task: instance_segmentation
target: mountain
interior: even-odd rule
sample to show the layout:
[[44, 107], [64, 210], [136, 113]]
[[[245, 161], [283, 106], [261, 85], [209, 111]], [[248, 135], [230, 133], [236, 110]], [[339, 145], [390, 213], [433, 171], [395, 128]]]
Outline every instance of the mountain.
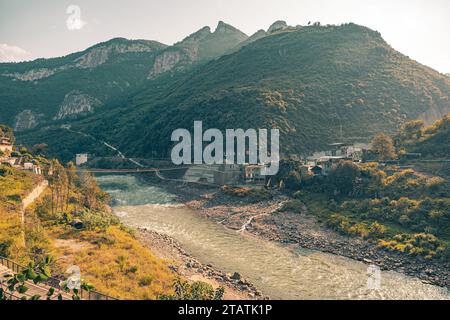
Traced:
[[153, 79], [164, 73], [184, 70], [194, 64], [204, 62], [218, 57], [247, 39], [247, 35], [232, 26], [220, 21], [213, 33], [209, 27], [203, 28], [163, 51], [156, 58], [153, 67], [149, 73], [148, 78]]
[[247, 38], [246, 34], [220, 21], [215, 31], [211, 32], [209, 27], [205, 27], [173, 46], [167, 46], [156, 41], [132, 40], [117, 38], [94, 46], [83, 51], [60, 58], [48, 59], [40, 59], [30, 62], [0, 64], [0, 122], [13, 126], [16, 131], [25, 131], [41, 125], [47, 125], [57, 122], [77, 119], [96, 112], [125, 98], [150, 79], [154, 80], [168, 71], [182, 71], [192, 66], [218, 57]]
[[132, 40], [117, 38], [96, 45], [83, 51], [59, 58], [43, 59], [21, 63], [0, 63], [0, 122], [12, 125], [16, 131], [23, 131], [51, 121], [78, 117], [92, 112], [107, 105], [111, 101], [130, 89], [138, 86], [146, 77], [144, 70], [148, 70], [155, 58], [155, 54], [167, 46], [154, 41]]
[[[235, 51], [205, 63], [196, 65], [182, 73], [176, 71], [181, 64], [175, 63], [171, 73], [163, 72], [157, 82], [151, 82], [123, 103], [76, 122], [71, 122], [71, 130], [83, 132], [110, 142], [129, 155], [147, 157], [157, 154], [166, 156], [172, 145], [170, 139], [172, 131], [177, 128], [192, 128], [194, 120], [202, 120], [205, 128], [279, 128], [281, 132], [281, 151], [285, 154], [297, 153], [302, 154], [324, 149], [330, 143], [343, 138], [368, 139], [378, 132], [394, 132], [405, 121], [420, 118], [432, 122], [450, 112], [450, 79], [394, 50], [386, 43], [378, 32], [353, 24], [339, 26], [283, 27], [244, 45]], [[69, 145], [61, 144], [51, 152], [68, 156], [76, 152], [95, 150], [93, 142], [78, 144], [73, 133], [57, 127], [42, 129], [21, 136], [22, 141], [30, 144], [58, 139], [69, 141]]]

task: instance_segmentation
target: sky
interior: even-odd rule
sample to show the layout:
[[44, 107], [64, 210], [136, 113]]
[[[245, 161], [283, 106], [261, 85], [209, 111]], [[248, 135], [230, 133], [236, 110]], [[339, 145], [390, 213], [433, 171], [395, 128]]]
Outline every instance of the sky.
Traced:
[[369, 27], [380, 32], [385, 40], [395, 49], [410, 57], [443, 73], [450, 73], [450, 1], [445, 0], [258, 0], [34, 0], [0, 0], [0, 61], [19, 61], [45, 57], [53, 57], [83, 50], [97, 43], [116, 37], [156, 40], [166, 44], [175, 43], [204, 26], [210, 26], [213, 31], [220, 20], [230, 24], [250, 35], [260, 29], [267, 29], [275, 20], [284, 20], [290, 25], [305, 25], [310, 21], [319, 21], [323, 24], [336, 24], [352, 22]]

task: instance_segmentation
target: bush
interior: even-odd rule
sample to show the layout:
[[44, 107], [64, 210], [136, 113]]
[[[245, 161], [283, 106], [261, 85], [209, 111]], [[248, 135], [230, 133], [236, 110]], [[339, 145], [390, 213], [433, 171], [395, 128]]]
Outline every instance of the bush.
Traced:
[[388, 240], [380, 240], [378, 244], [380, 248], [385, 248], [391, 251], [397, 251], [405, 253], [412, 255], [418, 255], [423, 256], [427, 259], [432, 259], [434, 256], [445, 257], [448, 252], [448, 248], [432, 234], [421, 233], [419, 234], [401, 234], [395, 235], [392, 239]]
[[281, 212], [292, 212], [299, 213], [302, 211], [304, 204], [299, 200], [295, 200], [297, 199], [285, 202], [279, 210]]
[[272, 194], [268, 190], [260, 188], [238, 187], [222, 186], [222, 192], [227, 195], [240, 198], [244, 198], [248, 201], [253, 203], [272, 199]]
[[14, 173], [13, 169], [11, 167], [4, 165], [0, 165], [0, 176], [4, 176], [3, 177], [11, 175]]
[[334, 214], [325, 222], [328, 226], [344, 235], [357, 236], [366, 239], [374, 239], [382, 237], [386, 233], [387, 229], [385, 226], [380, 224], [376, 222], [370, 224], [363, 222], [356, 222], [352, 221], [347, 217], [338, 214]]
[[172, 295], [163, 295], [159, 296], [159, 300], [223, 300], [224, 289], [225, 288], [221, 287], [215, 290], [211, 285], [204, 282], [198, 281], [194, 282], [190, 284], [186, 281], [179, 279], [175, 280], [173, 285], [175, 293]]

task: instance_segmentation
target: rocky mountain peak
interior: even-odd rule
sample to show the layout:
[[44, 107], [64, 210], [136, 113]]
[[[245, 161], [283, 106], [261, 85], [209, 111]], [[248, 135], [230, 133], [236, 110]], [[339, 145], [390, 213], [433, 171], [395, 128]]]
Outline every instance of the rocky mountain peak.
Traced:
[[246, 36], [245, 34], [236, 28], [231, 25], [226, 23], [222, 21], [219, 21], [217, 26], [214, 32], [214, 34], [229, 33], [235, 33]]
[[288, 27], [287, 23], [286, 22], [282, 20], [277, 20], [279, 21], [274, 22], [269, 28], [267, 32], [270, 33], [282, 30]]

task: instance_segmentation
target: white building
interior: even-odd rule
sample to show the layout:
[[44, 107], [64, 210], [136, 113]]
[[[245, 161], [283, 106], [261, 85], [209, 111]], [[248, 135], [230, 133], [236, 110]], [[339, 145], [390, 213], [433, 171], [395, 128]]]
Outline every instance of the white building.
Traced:
[[83, 164], [88, 162], [88, 154], [76, 154], [76, 166], [79, 166]]

